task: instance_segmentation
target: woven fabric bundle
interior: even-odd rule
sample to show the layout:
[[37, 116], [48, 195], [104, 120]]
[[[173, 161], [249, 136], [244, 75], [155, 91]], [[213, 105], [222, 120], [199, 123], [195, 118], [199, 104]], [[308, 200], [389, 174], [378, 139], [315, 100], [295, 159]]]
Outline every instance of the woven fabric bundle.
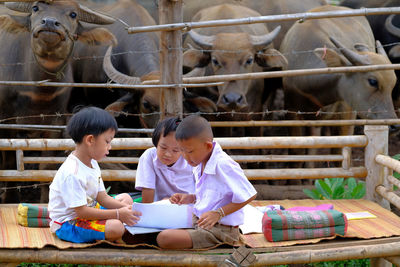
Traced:
[[18, 209], [17, 220], [20, 225], [30, 227], [47, 227], [49, 226], [50, 220], [47, 208], [43, 206], [41, 206], [25, 203], [21, 203], [18, 205]]
[[347, 219], [344, 213], [334, 210], [297, 211], [276, 210], [274, 211], [269, 211], [264, 214], [262, 221], [262, 228], [265, 238], [270, 242], [294, 240], [316, 238], [318, 238], [339, 235], [344, 236], [347, 230]]

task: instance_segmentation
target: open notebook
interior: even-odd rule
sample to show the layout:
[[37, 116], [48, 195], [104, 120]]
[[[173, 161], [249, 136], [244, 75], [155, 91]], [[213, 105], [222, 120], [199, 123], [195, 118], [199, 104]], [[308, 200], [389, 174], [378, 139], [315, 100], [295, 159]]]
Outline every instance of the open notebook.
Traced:
[[171, 204], [169, 200], [163, 200], [152, 203], [133, 203], [133, 209], [140, 211], [142, 215], [140, 219], [136, 225], [132, 226], [125, 225], [125, 228], [132, 234], [141, 234], [148, 233], [159, 232], [165, 229], [192, 228], [192, 215], [193, 205], [183, 205]]

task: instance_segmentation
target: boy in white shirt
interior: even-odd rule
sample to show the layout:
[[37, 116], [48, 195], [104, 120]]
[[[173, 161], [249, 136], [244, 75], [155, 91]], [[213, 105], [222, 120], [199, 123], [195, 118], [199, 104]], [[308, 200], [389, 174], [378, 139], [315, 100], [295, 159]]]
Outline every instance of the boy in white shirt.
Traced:
[[220, 145], [213, 140], [213, 133], [209, 122], [201, 116], [193, 115], [185, 118], [176, 129], [176, 137], [184, 157], [191, 166], [195, 167], [193, 171], [196, 181], [194, 194], [188, 194], [176, 193], [170, 199], [171, 203], [182, 204], [194, 203], [193, 214], [193, 223], [194, 229], [171, 229], [163, 230], [157, 237], [157, 242], [160, 247], [168, 249], [207, 248], [222, 244], [234, 245], [240, 238], [238, 225], [243, 224], [244, 218], [243, 207], [255, 199], [257, 192], [244, 174], [239, 164], [223, 151]]
[[[139, 220], [140, 212], [132, 211], [132, 201], [114, 199], [106, 193], [101, 174], [97, 161], [107, 156], [111, 147], [111, 141], [118, 129], [116, 121], [107, 111], [94, 107], [89, 107], [81, 110], [72, 117], [67, 126], [67, 131], [76, 144], [75, 150], [69, 155], [57, 172], [50, 187], [48, 208], [51, 217], [50, 228], [60, 239], [77, 243], [93, 242], [97, 240], [105, 240], [120, 242], [125, 230], [123, 223], [133, 225]], [[129, 194], [125, 194], [119, 197], [125, 198]], [[107, 208], [100, 210], [99, 205]]]
[[149, 203], [167, 198], [176, 193], [194, 193], [194, 184], [193, 169], [182, 156], [182, 155], [175, 137], [175, 132], [180, 122], [180, 118], [170, 117], [158, 123], [152, 135], [152, 141], [155, 147], [147, 149], [140, 157], [136, 175], [135, 188], [142, 191], [142, 203]]

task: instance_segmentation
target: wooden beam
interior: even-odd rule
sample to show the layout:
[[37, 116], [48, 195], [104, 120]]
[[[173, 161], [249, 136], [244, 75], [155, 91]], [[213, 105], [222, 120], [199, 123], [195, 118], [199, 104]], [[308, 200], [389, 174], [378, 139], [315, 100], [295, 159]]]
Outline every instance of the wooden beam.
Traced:
[[[182, 31], [162, 31], [160, 39], [160, 58], [161, 84], [182, 84], [182, 64], [183, 60], [182, 47]], [[183, 107], [182, 87], [177, 86], [172, 88], [168, 88], [160, 91], [160, 109], [161, 115], [160, 119], [170, 116], [178, 116], [182, 117]], [[158, 0], [159, 10], [159, 20], [160, 24], [179, 23], [183, 21], [183, 10], [182, 1]]]

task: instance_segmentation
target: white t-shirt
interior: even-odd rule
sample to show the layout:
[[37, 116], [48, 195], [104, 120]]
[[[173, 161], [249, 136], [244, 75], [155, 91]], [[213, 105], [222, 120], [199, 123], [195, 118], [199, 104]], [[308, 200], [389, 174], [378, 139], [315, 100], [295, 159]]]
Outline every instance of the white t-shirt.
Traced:
[[86, 205], [93, 208], [96, 204], [98, 192], [105, 191], [104, 183], [101, 177], [101, 172], [97, 161], [92, 159], [91, 161], [92, 169], [83, 163], [75, 156], [71, 153], [58, 170], [50, 186], [48, 210], [51, 218], [50, 227], [51, 231], [54, 232], [61, 226], [53, 221], [61, 223], [77, 218], [77, 215], [74, 208]]
[[170, 167], [169, 167], [158, 160], [156, 146], [148, 149], [141, 155], [137, 169], [136, 175], [135, 188], [140, 191], [144, 188], [154, 189], [155, 191], [154, 201], [158, 201], [170, 196], [175, 193], [185, 193], [194, 194], [194, 186], [195, 182], [193, 173], [193, 169], [182, 156]]

